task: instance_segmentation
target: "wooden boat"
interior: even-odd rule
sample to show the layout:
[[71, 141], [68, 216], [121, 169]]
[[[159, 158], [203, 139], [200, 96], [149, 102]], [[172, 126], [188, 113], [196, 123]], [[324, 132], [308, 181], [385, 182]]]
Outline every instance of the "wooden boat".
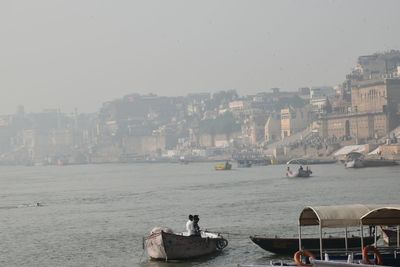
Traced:
[[[299, 242], [298, 238], [277, 238], [258, 236], [251, 236], [250, 239], [256, 244], [263, 249], [270, 252], [277, 254], [292, 255], [299, 250]], [[345, 238], [339, 237], [331, 237], [327, 238], [322, 239], [324, 249], [340, 249], [345, 247]], [[320, 242], [320, 238], [302, 238], [302, 248], [315, 253], [319, 251]], [[361, 237], [347, 237], [347, 244], [349, 249], [360, 248], [361, 242]], [[373, 236], [363, 238], [364, 245], [369, 245], [375, 242]]]
[[[301, 212], [298, 223], [299, 227], [299, 247], [304, 248], [301, 227], [306, 226], [319, 226], [320, 232], [318, 251], [317, 253], [313, 253], [307, 250], [300, 250], [295, 253], [294, 258], [296, 265], [292, 264], [280, 264], [278, 265], [293, 266], [330, 267], [364, 267], [371, 266], [374, 261], [373, 257], [376, 258], [377, 265], [388, 266], [400, 266], [400, 257], [397, 256], [400, 246], [394, 247], [375, 247], [370, 245], [361, 247], [361, 241], [358, 249], [350, 249], [346, 246], [334, 251], [326, 249], [326, 244], [322, 235], [322, 228], [344, 228], [345, 232], [345, 237], [348, 242], [347, 231], [348, 227], [355, 227], [360, 229], [360, 235], [362, 239], [367, 238], [363, 236], [365, 226], [376, 228], [378, 226], [395, 226], [400, 227], [400, 204], [386, 205], [380, 205], [376, 204], [370, 205], [354, 204], [352, 205], [322, 206], [305, 207]], [[258, 266], [272, 267], [277, 265], [272, 263]], [[373, 237], [377, 239], [377, 232], [375, 229]]]
[[226, 163], [219, 163], [214, 166], [215, 170], [231, 170], [232, 166], [233, 165], [228, 162], [224, 162]]
[[345, 164], [346, 169], [347, 168], [357, 168], [374, 167], [395, 166], [400, 164], [396, 161], [382, 158], [366, 158], [363, 154], [356, 152], [352, 152], [347, 155], [344, 165]]
[[[372, 264], [383, 266], [400, 266], [400, 259], [398, 256], [399, 244], [395, 247], [381, 247], [367, 246], [362, 249], [362, 259], [354, 259], [350, 254], [347, 261], [335, 260], [312, 260], [312, 267], [366, 267]], [[383, 226], [381, 230], [388, 228], [391, 232], [393, 230], [392, 226], [400, 226], [400, 205], [382, 206], [374, 209], [362, 216], [360, 220], [361, 226]]]
[[398, 162], [394, 161], [395, 160], [377, 159], [353, 159], [355, 160], [350, 160], [345, 162], [345, 167], [348, 168], [356, 168], [375, 167], [394, 166], [399, 165]]
[[309, 176], [313, 173], [312, 172], [311, 170], [301, 170], [295, 171], [287, 170], [286, 175], [288, 177], [311, 177]]
[[188, 236], [181, 233], [173, 233], [169, 228], [159, 228], [159, 227], [152, 230], [149, 236], [146, 237], [144, 241], [144, 247], [147, 251], [148, 255], [153, 259], [164, 260], [181, 260], [194, 258], [214, 253], [223, 249], [228, 245], [228, 241], [218, 234], [219, 233], [202, 232], [200, 236]]

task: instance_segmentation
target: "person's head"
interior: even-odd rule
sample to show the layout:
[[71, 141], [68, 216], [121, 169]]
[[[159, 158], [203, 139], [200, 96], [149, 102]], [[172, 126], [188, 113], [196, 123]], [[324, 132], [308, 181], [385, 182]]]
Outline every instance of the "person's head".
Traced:
[[194, 216], [190, 214], [188, 217], [191, 222], [192, 220], [193, 222]]
[[199, 221], [199, 216], [198, 215], [194, 215], [193, 218], [194, 221]]

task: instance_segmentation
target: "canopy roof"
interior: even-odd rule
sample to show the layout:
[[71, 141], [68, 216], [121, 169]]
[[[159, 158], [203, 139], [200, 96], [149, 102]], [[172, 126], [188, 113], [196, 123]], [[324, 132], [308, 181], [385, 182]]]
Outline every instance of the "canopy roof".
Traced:
[[[362, 217], [372, 211], [376, 209], [386, 207], [383, 205], [372, 205], [355, 204], [351, 205], [324, 206], [308, 207], [303, 209], [300, 215], [299, 220], [299, 225], [304, 226], [321, 225], [321, 227], [329, 228], [333, 228], [350, 227], [360, 226]], [[399, 205], [395, 205], [396, 207], [400, 207]], [[400, 216], [400, 209], [399, 214]]]
[[292, 159], [285, 163], [288, 164], [301, 164], [306, 165], [308, 161], [306, 160], [308, 159], [299, 158], [295, 158], [297, 159]]
[[363, 216], [361, 218], [361, 223], [364, 225], [400, 225], [400, 206], [398, 205], [394, 205], [390, 206], [382, 207], [374, 209]]

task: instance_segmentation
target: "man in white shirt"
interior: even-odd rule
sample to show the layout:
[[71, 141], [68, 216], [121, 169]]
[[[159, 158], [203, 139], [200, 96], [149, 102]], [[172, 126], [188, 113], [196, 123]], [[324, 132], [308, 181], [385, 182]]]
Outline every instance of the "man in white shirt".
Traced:
[[186, 225], [187, 235], [189, 236], [194, 235], [193, 217], [194, 216], [190, 214], [188, 218], [188, 222], [187, 220]]

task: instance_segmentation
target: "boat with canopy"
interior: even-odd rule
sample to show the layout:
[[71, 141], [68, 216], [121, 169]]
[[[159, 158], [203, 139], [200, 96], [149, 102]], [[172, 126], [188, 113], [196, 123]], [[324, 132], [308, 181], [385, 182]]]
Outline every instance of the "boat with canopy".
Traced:
[[[351, 205], [319, 206], [310, 206], [303, 209], [300, 214], [298, 223], [299, 249], [294, 258], [297, 266], [335, 267], [339, 266], [348, 267], [358, 267], [363, 265], [359, 263], [369, 262], [368, 257], [369, 250], [373, 251], [376, 257], [380, 254], [382, 265], [389, 266], [400, 266], [400, 256], [396, 255], [400, 253], [399, 241], [395, 247], [379, 248], [383, 253], [379, 253], [377, 247], [365, 246], [363, 237], [366, 227], [374, 227], [375, 242], [377, 238], [376, 226], [387, 225], [395, 226], [400, 224], [400, 204], [385, 205], [377, 204], [366, 205], [360, 204], [353, 204]], [[319, 249], [319, 255], [314, 256], [310, 253], [302, 250], [302, 226], [315, 226], [319, 227], [320, 240]], [[324, 248], [323, 239], [323, 228], [343, 228], [345, 235], [345, 247], [340, 251], [329, 251]], [[359, 251], [349, 250], [347, 241], [348, 235], [348, 228], [355, 227], [360, 229], [361, 242], [360, 243]], [[302, 256], [311, 256], [310, 264], [301, 262]], [[274, 264], [271, 263], [263, 266], [271, 266]], [[353, 262], [359, 260], [358, 264]], [[242, 265], [246, 267], [252, 265]], [[326, 253], [324, 258], [323, 252]]]
[[[368, 255], [370, 251], [374, 253], [374, 257], [377, 265], [388, 266], [400, 266], [400, 258], [398, 255], [400, 252], [399, 235], [399, 231], [397, 231], [397, 243], [395, 246], [381, 247], [362, 246], [362, 260], [359, 262], [355, 262], [349, 258], [349, 260], [344, 262], [332, 260], [331, 261], [313, 260], [311, 265], [318, 267], [332, 267], [336, 266], [349, 267], [358, 267], [364, 264], [373, 264]], [[397, 226], [397, 230], [400, 223], [400, 205], [394, 204], [396, 205], [388, 205], [376, 207], [365, 214], [360, 218], [359, 223], [360, 228], [362, 232], [365, 226], [371, 227], [384, 226]]]

